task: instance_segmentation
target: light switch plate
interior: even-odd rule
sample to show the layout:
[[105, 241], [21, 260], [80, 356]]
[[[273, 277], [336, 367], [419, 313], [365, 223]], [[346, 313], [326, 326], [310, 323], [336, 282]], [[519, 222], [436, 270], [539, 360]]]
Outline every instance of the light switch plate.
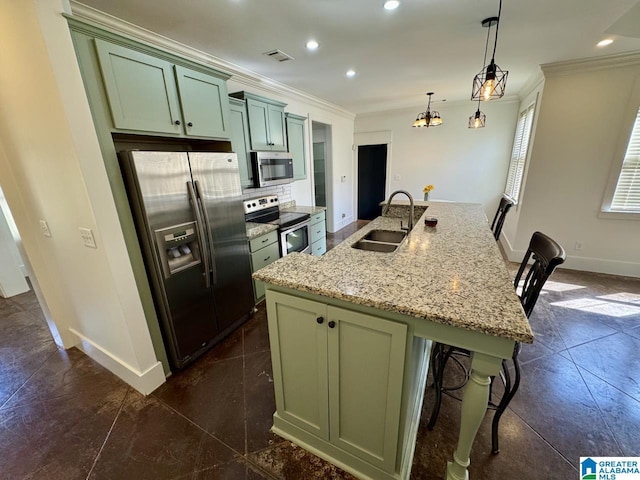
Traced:
[[91, 229], [79, 227], [79, 229], [83, 242], [84, 246], [88, 247], [89, 248], [97, 248], [93, 234]]

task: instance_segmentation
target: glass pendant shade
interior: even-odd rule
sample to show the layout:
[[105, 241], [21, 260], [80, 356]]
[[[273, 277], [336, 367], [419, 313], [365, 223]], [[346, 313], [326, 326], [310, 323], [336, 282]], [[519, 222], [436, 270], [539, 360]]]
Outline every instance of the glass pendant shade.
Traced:
[[483, 113], [478, 109], [475, 113], [475, 114], [469, 117], [468, 129], [469, 128], [473, 128], [475, 129], [480, 128], [484, 128], [486, 123], [486, 115]]

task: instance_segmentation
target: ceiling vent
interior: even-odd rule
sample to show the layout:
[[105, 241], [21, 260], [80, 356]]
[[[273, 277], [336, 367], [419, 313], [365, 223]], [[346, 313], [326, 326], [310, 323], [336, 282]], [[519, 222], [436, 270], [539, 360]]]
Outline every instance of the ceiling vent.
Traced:
[[283, 61], [294, 60], [292, 59], [294, 58], [278, 49], [266, 52], [263, 53], [263, 54], [279, 62], [285, 62]]

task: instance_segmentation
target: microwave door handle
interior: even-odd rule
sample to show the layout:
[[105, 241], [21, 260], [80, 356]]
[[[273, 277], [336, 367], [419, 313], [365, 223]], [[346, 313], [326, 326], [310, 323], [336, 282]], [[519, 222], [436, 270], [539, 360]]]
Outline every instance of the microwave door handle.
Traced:
[[207, 252], [206, 243], [203, 230], [203, 223], [200, 211], [194, 190], [193, 185], [191, 181], [187, 181], [187, 188], [190, 201], [196, 220], [196, 224], [198, 236], [198, 242], [200, 246], [200, 255], [202, 259], [203, 269], [204, 270], [203, 275], [205, 278], [205, 287], [210, 288], [209, 267], [209, 258]]
[[213, 283], [216, 284], [217, 282], [217, 274], [215, 262], [215, 253], [213, 240], [208, 213], [205, 205], [202, 199], [201, 191], [198, 180], [195, 180], [194, 183], [195, 187], [195, 191], [200, 205], [201, 210], [203, 213], [204, 219], [211, 256], [211, 269], [213, 276]]

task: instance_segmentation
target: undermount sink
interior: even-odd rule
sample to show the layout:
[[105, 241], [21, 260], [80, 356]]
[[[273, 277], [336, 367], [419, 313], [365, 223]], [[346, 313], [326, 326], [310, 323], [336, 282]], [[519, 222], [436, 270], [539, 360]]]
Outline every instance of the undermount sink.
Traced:
[[407, 233], [402, 231], [375, 229], [370, 231], [361, 239], [352, 245], [352, 248], [363, 250], [387, 253], [395, 251], [405, 238]]
[[382, 230], [371, 230], [366, 236], [365, 234], [364, 240], [369, 240], [381, 242], [392, 243], [397, 244], [401, 243], [406, 236], [406, 232], [402, 231]]
[[389, 253], [394, 251], [398, 248], [398, 244], [392, 243], [375, 242], [373, 241], [361, 240], [352, 245], [352, 248], [363, 250], [380, 252]]

